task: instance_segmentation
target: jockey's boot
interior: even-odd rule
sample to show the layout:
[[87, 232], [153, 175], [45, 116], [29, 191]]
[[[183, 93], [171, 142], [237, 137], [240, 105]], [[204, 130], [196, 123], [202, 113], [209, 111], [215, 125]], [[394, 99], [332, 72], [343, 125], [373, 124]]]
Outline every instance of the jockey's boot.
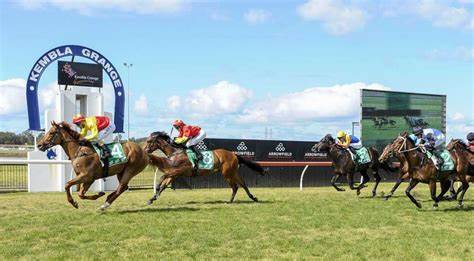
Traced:
[[104, 164], [103, 169], [103, 176], [104, 178], [108, 176], [109, 166], [109, 158], [111, 153], [109, 149], [105, 144], [101, 143], [99, 143], [100, 150], [102, 151], [101, 160], [103, 163]]
[[199, 163], [203, 158], [202, 153], [195, 147], [197, 146], [192, 146], [191, 149], [195, 154], [196, 156], [196, 158], [194, 162], [194, 176], [197, 176], [199, 171]]
[[437, 150], [432, 150], [433, 154], [437, 159], [437, 169], [440, 170], [444, 163], [444, 160], [441, 155], [441, 152]]
[[359, 160], [358, 155], [355, 148], [351, 147], [349, 147], [350, 152], [353, 154], [354, 160], [356, 164], [357, 164]]

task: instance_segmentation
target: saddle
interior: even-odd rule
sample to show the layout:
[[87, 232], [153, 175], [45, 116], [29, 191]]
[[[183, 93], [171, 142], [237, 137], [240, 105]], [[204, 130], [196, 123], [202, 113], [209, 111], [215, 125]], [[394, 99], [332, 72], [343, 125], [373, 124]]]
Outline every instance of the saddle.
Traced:
[[[101, 147], [96, 144], [93, 144], [94, 149], [98, 155], [100, 159], [102, 165], [104, 169], [104, 173], [103, 176], [106, 177], [108, 176], [108, 169], [113, 166], [125, 163], [128, 161], [123, 149], [122, 144], [118, 142], [112, 142], [114, 143], [106, 144], [104, 145], [108, 151], [104, 151]], [[104, 153], [109, 155], [107, 156], [109, 157], [104, 157]]]

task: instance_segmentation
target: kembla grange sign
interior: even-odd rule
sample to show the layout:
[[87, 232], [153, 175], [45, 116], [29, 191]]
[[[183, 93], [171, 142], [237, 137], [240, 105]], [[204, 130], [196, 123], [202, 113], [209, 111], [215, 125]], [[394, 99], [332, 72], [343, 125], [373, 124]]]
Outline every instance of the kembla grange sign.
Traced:
[[114, 122], [116, 126], [116, 132], [119, 133], [123, 132], [124, 118], [124, 106], [125, 99], [123, 83], [119, 74], [111, 62], [100, 53], [90, 48], [77, 45], [66, 45], [54, 48], [45, 53], [38, 59], [29, 73], [26, 90], [29, 125], [29, 130], [41, 130], [38, 97], [38, 84], [45, 69], [56, 60], [70, 56], [78, 56], [86, 58], [100, 65], [109, 77], [114, 88], [115, 94]]

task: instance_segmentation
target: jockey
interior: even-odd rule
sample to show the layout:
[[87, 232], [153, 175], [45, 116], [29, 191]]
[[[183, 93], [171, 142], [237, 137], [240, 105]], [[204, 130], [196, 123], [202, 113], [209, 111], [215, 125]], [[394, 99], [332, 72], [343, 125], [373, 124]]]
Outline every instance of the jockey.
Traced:
[[424, 129], [420, 127], [413, 127], [413, 134], [409, 136], [415, 143], [416, 146], [426, 147], [430, 152], [432, 152], [437, 159], [437, 163], [436, 166], [438, 169], [444, 164], [444, 160], [441, 156], [446, 141], [445, 136], [441, 131], [432, 128]]
[[467, 136], [466, 139], [467, 137], [468, 143], [468, 149], [472, 152], [474, 152], [474, 132], [470, 132]]
[[[87, 140], [92, 142], [96, 142], [103, 152], [102, 159], [104, 162], [108, 162], [107, 158], [110, 156], [110, 152], [106, 146], [104, 145], [104, 141], [108, 136], [114, 132], [116, 128], [114, 123], [106, 116], [96, 116], [86, 117], [82, 115], [78, 115], [73, 118], [73, 123], [82, 129], [81, 130], [80, 135]], [[91, 133], [88, 135], [87, 135], [89, 131]]]
[[185, 144], [186, 147], [190, 149], [196, 154], [196, 158], [194, 166], [195, 171], [199, 170], [198, 169], [198, 163], [203, 157], [200, 151], [196, 147], [197, 143], [198, 144], [206, 138], [206, 133], [199, 126], [195, 126], [187, 125], [181, 120], [175, 120], [173, 123], [173, 127], [177, 129], [179, 133], [178, 137], [174, 138], [174, 142], [178, 144]]
[[357, 136], [347, 134], [345, 131], [339, 131], [337, 134], [337, 144], [341, 147], [348, 150], [352, 157], [353, 155], [356, 160], [357, 160], [357, 155], [356, 150], [362, 148], [362, 144], [359, 138], [355, 137]]

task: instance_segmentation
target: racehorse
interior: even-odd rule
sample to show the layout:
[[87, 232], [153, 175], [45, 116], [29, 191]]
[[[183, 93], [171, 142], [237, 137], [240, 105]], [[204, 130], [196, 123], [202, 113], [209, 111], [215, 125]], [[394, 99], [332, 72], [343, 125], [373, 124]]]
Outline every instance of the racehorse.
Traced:
[[[145, 150], [149, 154], [150, 164], [159, 168], [164, 174], [161, 178], [153, 196], [147, 203], [152, 204], [161, 194], [176, 178], [185, 176], [189, 177], [194, 176], [194, 171], [193, 166], [186, 153], [185, 148], [174, 144], [168, 134], [164, 132], [154, 132], [147, 138]], [[259, 174], [263, 176], [266, 172], [258, 163], [243, 158], [230, 151], [223, 149], [217, 149], [212, 151], [214, 158], [214, 164], [212, 170], [206, 170], [200, 169], [196, 175], [203, 176], [220, 172], [226, 181], [232, 189], [232, 193], [230, 203], [233, 202], [239, 186], [245, 190], [249, 198], [256, 202], [259, 200], [253, 195], [252, 195], [243, 179], [238, 173], [239, 166], [243, 164]], [[167, 157], [158, 157], [152, 154], [156, 150], [161, 150]]]
[[[375, 185], [372, 191], [372, 197], [375, 197], [377, 188], [381, 180], [381, 177], [378, 172], [379, 168], [382, 167], [390, 171], [394, 171], [387, 165], [381, 165], [378, 159], [379, 154], [375, 148], [369, 148], [369, 152], [371, 160], [369, 163], [358, 166], [352, 159], [349, 152], [338, 145], [333, 137], [329, 133], [314, 147], [319, 151], [323, 151], [327, 152], [329, 157], [333, 164], [335, 174], [331, 180], [332, 186], [338, 191], [344, 191], [344, 189], [340, 188], [336, 185], [337, 180], [342, 176], [346, 176], [349, 186], [351, 190], [357, 190], [357, 195], [360, 195], [360, 191], [370, 179], [367, 173], [368, 169], [372, 169], [375, 180]], [[353, 179], [354, 175], [358, 170], [360, 172], [363, 178], [362, 183], [355, 188]]]
[[[419, 208], [421, 208], [421, 204], [410, 193], [413, 188], [420, 182], [429, 184], [431, 196], [434, 202], [433, 207], [437, 207], [439, 202], [450, 187], [450, 176], [453, 171], [438, 172], [434, 163], [420, 152], [418, 147], [414, 144], [413, 140], [409, 137], [407, 132], [403, 132], [391, 143], [386, 146], [382, 154], [379, 158], [379, 162], [384, 162], [391, 156], [400, 154], [399, 159], [403, 166], [407, 166], [408, 174], [410, 178], [410, 183], [405, 192], [412, 202]], [[436, 197], [436, 187], [437, 177], [440, 181], [441, 185], [441, 193]]]
[[[70, 188], [75, 185], [79, 185], [79, 191], [78, 195], [80, 199], [95, 200], [106, 194], [103, 192], [90, 196], [84, 195], [95, 180], [103, 178], [103, 169], [98, 155], [89, 141], [82, 139], [79, 133], [72, 129], [70, 125], [66, 122], [56, 123], [53, 121], [50, 129], [38, 143], [37, 147], [42, 151], [44, 151], [56, 145], [60, 145], [66, 153], [72, 164], [76, 176], [65, 184], [65, 188], [68, 202], [77, 209], [78, 205], [71, 195]], [[119, 185], [115, 191], [108, 195], [106, 201], [99, 209], [104, 210], [110, 206], [128, 187], [129, 181], [146, 167], [149, 161], [147, 153], [136, 143], [128, 141], [122, 144], [124, 152], [128, 160], [126, 163], [113, 166], [109, 168], [109, 175], [116, 175], [119, 181]]]
[[466, 144], [460, 139], [452, 139], [446, 147], [448, 151], [450, 151], [452, 157], [456, 165], [457, 178], [462, 184], [457, 192], [454, 193], [456, 197], [461, 191], [461, 195], [458, 199], [458, 206], [463, 208], [464, 195], [469, 187], [469, 182], [474, 183], [474, 173], [473, 169], [474, 159], [474, 153], [468, 150]]

